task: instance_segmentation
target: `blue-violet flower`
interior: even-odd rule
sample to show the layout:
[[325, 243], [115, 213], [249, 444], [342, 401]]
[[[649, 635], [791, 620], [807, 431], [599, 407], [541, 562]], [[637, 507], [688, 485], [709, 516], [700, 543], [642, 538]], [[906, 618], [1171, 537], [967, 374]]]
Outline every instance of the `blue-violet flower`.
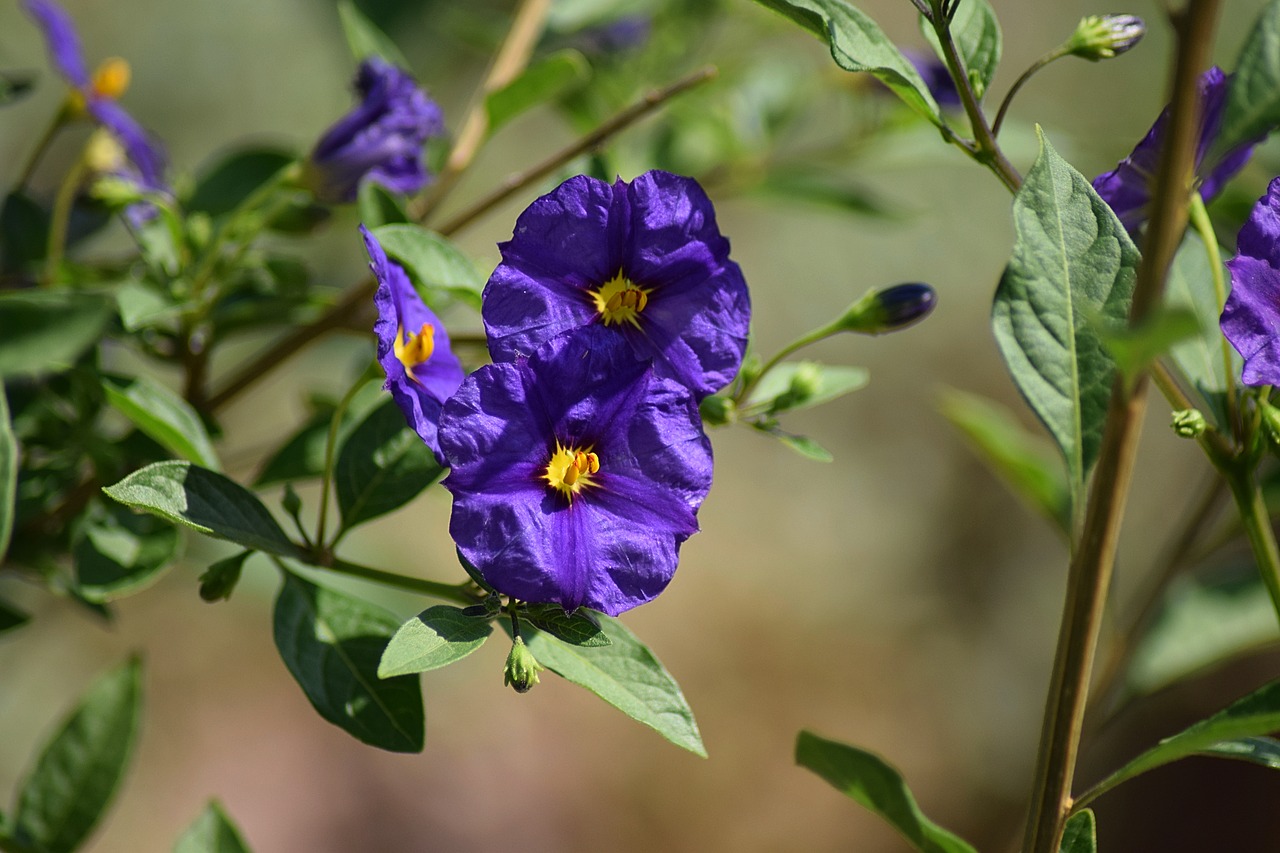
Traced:
[[1243, 383], [1253, 386], [1280, 384], [1280, 177], [1271, 182], [1265, 196], [1260, 199], [1239, 232], [1236, 257], [1227, 263], [1231, 279], [1231, 291], [1221, 318], [1222, 332], [1244, 359]]
[[360, 182], [370, 180], [398, 193], [412, 194], [423, 188], [430, 179], [423, 158], [423, 148], [428, 138], [443, 133], [442, 112], [408, 73], [374, 56], [361, 62], [354, 84], [361, 102], [328, 130], [315, 145], [307, 164], [307, 180], [319, 200], [328, 203], [348, 203], [355, 200]]
[[[1094, 178], [1093, 187], [1111, 207], [1127, 230], [1134, 232], [1147, 219], [1152, 186], [1170, 112], [1167, 106], [1146, 135], [1129, 155], [1113, 170]], [[1199, 80], [1198, 89], [1201, 111], [1196, 157], [1196, 172], [1200, 181], [1199, 192], [1205, 200], [1212, 199], [1247, 162], [1260, 138], [1245, 142], [1208, 163], [1202, 161], [1218, 135], [1226, 103], [1229, 79], [1216, 65], [1203, 73]]]
[[656, 170], [612, 185], [586, 176], [573, 177], [532, 203], [518, 218], [512, 239], [499, 245], [503, 258], [484, 289], [482, 314], [493, 360], [508, 361], [534, 352], [543, 343], [563, 333], [593, 325], [601, 326], [627, 342], [640, 359], [653, 359], [656, 374], [681, 381], [700, 399], [727, 385], [737, 373], [745, 350], [750, 316], [750, 300], [740, 268], [728, 258], [729, 243], [718, 231], [712, 204], [695, 180]]
[[361, 231], [378, 286], [375, 297], [378, 314], [374, 329], [377, 340], [377, 358], [387, 376], [385, 386], [401, 409], [410, 425], [443, 464], [437, 433], [443, 403], [461, 386], [464, 374], [459, 361], [452, 351], [448, 334], [436, 315], [425, 305], [402, 268], [389, 260], [376, 238], [362, 225]]
[[446, 403], [440, 423], [440, 442], [451, 471], [443, 485], [454, 494], [450, 531], [460, 552], [497, 591], [521, 600], [559, 604], [569, 612], [583, 605], [614, 616], [654, 598], [667, 586], [676, 568], [680, 544], [698, 530], [696, 513], [712, 482], [712, 454], [692, 397], [681, 383], [657, 375], [650, 361], [637, 359], [624, 339], [599, 326], [555, 338], [530, 356], [480, 367]]

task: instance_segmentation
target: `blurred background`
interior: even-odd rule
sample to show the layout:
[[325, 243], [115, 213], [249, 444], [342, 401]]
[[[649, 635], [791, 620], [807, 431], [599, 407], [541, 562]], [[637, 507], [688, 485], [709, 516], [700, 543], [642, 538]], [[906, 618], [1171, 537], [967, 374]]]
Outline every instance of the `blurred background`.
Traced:
[[[212, 796], [221, 800], [255, 851], [441, 850], [907, 850], [890, 829], [792, 762], [793, 741], [801, 727], [875, 751], [901, 769], [928, 815], [986, 851], [1013, 849], [1029, 785], [1065, 582], [1066, 548], [1050, 523], [1021, 506], [938, 412], [939, 394], [952, 387], [996, 399], [1035, 430], [1001, 362], [989, 326], [990, 300], [1012, 242], [1008, 192], [867, 80], [839, 71], [818, 40], [751, 2], [557, 0], [541, 50], [577, 47], [593, 66], [592, 83], [562, 107], [526, 113], [485, 148], [444, 211], [460, 210], [508, 174], [552, 152], [639, 93], [710, 62], [721, 76], [620, 137], [603, 155], [574, 168], [629, 177], [656, 166], [702, 177], [753, 292], [755, 346], [765, 355], [830, 318], [868, 288], [915, 280], [936, 286], [940, 305], [926, 323], [890, 337], [830, 339], [807, 354], [825, 362], [869, 367], [868, 388], [785, 422], [833, 451], [833, 464], [809, 462], [771, 439], [740, 428], [714, 432], [717, 478], [669, 591], [623, 619], [677, 678], [696, 714], [711, 758], [692, 757], [578, 688], [550, 675], [523, 697], [502, 687], [503, 642], [423, 678], [429, 731], [423, 755], [390, 755], [364, 746], [317, 716], [280, 661], [271, 640], [271, 606], [279, 575], [255, 558], [231, 601], [207, 606], [195, 595], [197, 574], [231, 550], [192, 536], [183, 562], [152, 589], [121, 602], [110, 625], [42, 592], [2, 578], [4, 594], [36, 617], [0, 642], [0, 799], [7, 800], [41, 744], [94, 675], [139, 649], [146, 658], [145, 713], [139, 748], [114, 807], [88, 847], [95, 851], [166, 850]], [[90, 65], [116, 54], [132, 63], [134, 83], [122, 102], [167, 145], [176, 175], [198, 174], [231, 148], [252, 140], [302, 150], [349, 107], [352, 63], [330, 0], [64, 0], [81, 30]], [[1070, 35], [1081, 15], [1123, 10], [1147, 17], [1151, 31], [1135, 51], [1103, 64], [1064, 60], [1038, 75], [1019, 96], [1001, 141], [1023, 171], [1035, 156], [1033, 122], [1090, 178], [1126, 155], [1161, 109], [1170, 37], [1157, 3], [1105, 10], [1079, 0], [1032, 3], [992, 0], [1005, 32], [1004, 59], [988, 99], [994, 105], [1025, 66]], [[1280, 851], [1274, 816], [1280, 777], [1250, 765], [1195, 759], [1148, 775], [1097, 803], [1103, 849]], [[455, 131], [510, 17], [512, 3], [377, 0], [360, 7], [394, 37]], [[1171, 434], [1164, 403], [1152, 402], [1118, 570], [1114, 604], [1130, 611], [1210, 472], [1195, 448]], [[371, 340], [349, 337], [314, 345], [227, 410], [222, 455], [239, 480], [304, 419], [310, 393], [337, 395], [371, 352]], [[1154, 742], [1275, 676], [1280, 658], [1265, 650], [1127, 706], [1085, 746], [1079, 778], [1092, 782]], [[403, 510], [353, 533], [342, 550], [365, 564], [442, 580], [461, 579], [447, 534], [448, 493], [434, 488]], [[0, 113], [0, 186], [9, 186], [63, 96], [36, 30], [13, 2], [0, 5], [0, 67], [41, 70], [37, 93]], [[325, 287], [342, 288], [360, 276], [365, 262], [350, 209], [295, 246]], [[557, 181], [544, 181], [457, 235], [478, 264], [491, 268], [519, 210]], [[925, 48], [907, 0], [859, 2], [900, 45]], [[1227, 3], [1214, 56], [1229, 70], [1261, 0]], [[1280, 168], [1280, 149], [1268, 144], [1239, 179], [1223, 210], [1255, 199]], [[69, 132], [42, 162], [34, 187], [51, 194], [82, 140]], [[360, 587], [403, 619], [421, 610], [422, 600]], [[777, 174], [816, 179], [833, 194], [779, 188]], [[126, 236], [110, 230], [79, 252], [121, 252]], [[247, 337], [214, 371], [252, 355], [269, 339]], [[480, 330], [475, 315], [447, 316], [455, 334]], [[602, 25], [623, 15], [634, 23], [611, 40]]]

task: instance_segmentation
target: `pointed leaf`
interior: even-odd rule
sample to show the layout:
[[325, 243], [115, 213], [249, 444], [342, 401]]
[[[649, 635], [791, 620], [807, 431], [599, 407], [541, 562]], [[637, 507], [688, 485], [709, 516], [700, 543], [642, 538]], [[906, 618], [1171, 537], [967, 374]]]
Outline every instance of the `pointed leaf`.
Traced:
[[19, 450], [13, 430], [4, 387], [0, 381], [0, 565], [7, 553], [15, 518], [17, 491], [17, 476], [19, 464]]
[[811, 361], [783, 362], [764, 375], [752, 391], [744, 407], [762, 407], [769, 413], [812, 407], [825, 403], [865, 387], [869, 380], [869, 373], [865, 368], [825, 365]]
[[538, 105], [552, 100], [581, 86], [590, 77], [590, 65], [578, 51], [566, 49], [551, 54], [531, 65], [511, 82], [487, 95], [485, 105], [488, 117], [488, 133], [491, 137], [505, 124], [523, 112]]
[[396, 46], [385, 33], [360, 12], [352, 0], [339, 0], [338, 9], [342, 27], [352, 56], [360, 62], [371, 57], [378, 57], [407, 71], [411, 67]]
[[587, 647], [606, 646], [611, 643], [592, 614], [587, 609], [579, 609], [571, 613], [566, 613], [563, 608], [555, 604], [529, 604], [523, 617], [534, 626], [569, 644]]
[[1217, 743], [1203, 750], [1199, 754], [1207, 756], [1225, 758], [1244, 761], [1272, 769], [1280, 769], [1280, 740], [1270, 737], [1247, 737]]
[[77, 290], [20, 290], [0, 293], [0, 379], [20, 375], [35, 375], [68, 368], [103, 335], [112, 313], [113, 301], [102, 294]]
[[432, 452], [415, 432], [408, 428], [403, 414], [394, 400], [389, 398], [353, 429], [343, 446], [334, 470], [334, 481], [344, 530], [397, 509], [410, 501], [442, 475], [443, 471]]
[[914, 849], [923, 853], [976, 853], [972, 847], [957, 836], [938, 826], [924, 816], [899, 773], [876, 755], [838, 742], [827, 740], [807, 731], [800, 731], [796, 742], [795, 759], [798, 764], [816, 773], [846, 795], [884, 819], [904, 836]]
[[385, 225], [371, 230], [390, 258], [403, 267], [428, 304], [434, 304], [432, 290], [444, 292], [475, 309], [480, 310], [480, 294], [487, 280], [468, 257], [453, 243], [443, 236], [415, 225]]
[[357, 206], [362, 224], [371, 229], [390, 224], [405, 224], [410, 222], [410, 217], [400, 197], [374, 181], [363, 181], [358, 184], [357, 197]]
[[148, 378], [139, 376], [130, 379], [104, 378], [103, 387], [108, 402], [126, 417], [143, 433], [177, 456], [212, 470], [220, 470], [220, 464], [203, 422], [190, 404], [173, 392]]
[[1088, 181], [1061, 158], [1040, 131], [1041, 152], [1014, 201], [1015, 246], [996, 293], [992, 321], [999, 347], [1019, 389], [1059, 446], [1067, 462], [1073, 497], [1077, 503], [1085, 478], [1098, 452], [1115, 368], [1089, 318], [1126, 324], [1140, 254], [1108, 205], [1100, 199]]
[[1214, 148], [1220, 153], [1229, 151], [1236, 146], [1269, 133], [1280, 124], [1280, 2], [1273, 0], [1262, 9], [1242, 49], [1229, 85], [1224, 113]]
[[[966, 72], [980, 100], [989, 87], [998, 67], [1002, 50], [1002, 35], [995, 13], [988, 0], [964, 0], [957, 8], [950, 24], [950, 31]], [[920, 24], [925, 36], [940, 55], [939, 42], [932, 26], [921, 15]]]
[[264, 505], [248, 490], [222, 475], [187, 462], [167, 461], [152, 464], [135, 472], [116, 484], [103, 489], [104, 493], [123, 504], [150, 512], [174, 522], [188, 526], [208, 535], [226, 539], [249, 548], [283, 556], [300, 556], [300, 551], [288, 538]]
[[209, 802], [204, 810], [176, 842], [173, 853], [250, 853], [250, 849], [245, 843], [238, 829], [225, 812], [217, 799]]
[[104, 603], [141, 591], [157, 581], [171, 564], [178, 550], [179, 540], [178, 532], [172, 525], [152, 516], [136, 514], [121, 506], [112, 504], [103, 512], [94, 514], [73, 550], [79, 593], [89, 602]]
[[1087, 808], [1069, 817], [1064, 829], [1060, 849], [1061, 853], [1097, 853], [1096, 824], [1093, 812]]
[[12, 835], [21, 843], [46, 853], [69, 853], [80, 845], [103, 815], [122, 776], [130, 756], [141, 706], [141, 664], [136, 658], [97, 679], [51, 741], [46, 744], [32, 772], [21, 785]]
[[468, 615], [458, 608], [446, 605], [436, 605], [425, 610], [399, 627], [383, 651], [377, 672], [379, 679], [411, 674], [437, 669], [462, 659], [478, 649], [494, 630], [489, 619]]
[[377, 670], [383, 650], [400, 625], [398, 618], [368, 603], [314, 584], [287, 573], [274, 610], [274, 639], [282, 658], [320, 716], [368, 744], [394, 752], [420, 752], [424, 744], [424, 714], [419, 679], [409, 675], [379, 681]]
[[693, 714], [678, 685], [656, 657], [619, 621], [602, 614], [597, 617], [611, 645], [600, 647], [586, 647], [567, 644], [545, 633], [530, 630], [524, 641], [539, 663], [564, 678], [587, 689], [637, 721], [649, 726], [673, 743], [705, 758], [706, 751]]

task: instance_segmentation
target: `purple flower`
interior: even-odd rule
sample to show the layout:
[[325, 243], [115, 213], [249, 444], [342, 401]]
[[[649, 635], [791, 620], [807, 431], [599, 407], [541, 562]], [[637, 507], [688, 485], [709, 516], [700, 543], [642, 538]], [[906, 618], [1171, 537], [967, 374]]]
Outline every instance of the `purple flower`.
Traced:
[[615, 616], [658, 596], [674, 575], [681, 543], [698, 530], [696, 514], [713, 478], [711, 449], [689, 391], [677, 382], [657, 375], [649, 361], [637, 360], [625, 341], [605, 328], [597, 327], [554, 339], [531, 356], [484, 366], [471, 375], [446, 405], [440, 423], [440, 443], [452, 471], [443, 484], [455, 495], [450, 530], [460, 552], [497, 591], [524, 601], [556, 603], [571, 611], [583, 605]]
[[376, 238], [362, 225], [360, 228], [378, 285], [375, 298], [378, 314], [374, 329], [377, 340], [377, 357], [387, 376], [385, 386], [401, 409], [407, 421], [444, 465], [437, 434], [443, 404], [461, 385], [464, 374], [458, 359], [451, 351], [449, 337], [443, 325], [417, 294], [403, 269], [389, 260]]
[[940, 107], [959, 108], [962, 104], [961, 98], [945, 62], [933, 53], [914, 49], [906, 49], [902, 52], [920, 75], [928, 90]]
[[[1111, 207], [1125, 227], [1132, 232], [1145, 222], [1154, 179], [1170, 110], [1166, 107], [1146, 135], [1129, 156], [1118, 164], [1117, 168], [1094, 179], [1093, 187]], [[1201, 75], [1198, 88], [1201, 110], [1199, 136], [1196, 153], [1196, 173], [1200, 181], [1199, 193], [1207, 200], [1215, 196], [1230, 179], [1244, 166], [1261, 137], [1246, 142], [1208, 163], [1202, 162], [1206, 153], [1217, 137], [1226, 103], [1229, 78], [1215, 65]]]
[[1237, 256], [1227, 263], [1233, 285], [1221, 318], [1222, 332], [1244, 359], [1243, 382], [1252, 386], [1280, 384], [1280, 177], [1271, 182], [1266, 195], [1259, 200], [1238, 235]]
[[378, 58], [370, 58], [361, 63], [354, 83], [361, 102], [328, 130], [315, 146], [307, 164], [308, 180], [319, 200], [329, 203], [348, 203], [356, 199], [359, 184], [365, 180], [375, 181], [396, 193], [414, 194], [428, 183], [429, 177], [423, 159], [423, 148], [427, 139], [444, 131], [441, 110], [406, 72]]
[[727, 385], [737, 373], [745, 350], [751, 303], [739, 265], [728, 259], [729, 243], [719, 232], [711, 202], [694, 179], [652, 170], [631, 181], [611, 184], [584, 176], [573, 177], [534, 202], [518, 218], [512, 240], [499, 245], [503, 258], [484, 289], [482, 313], [494, 361], [510, 361], [533, 352], [543, 343], [565, 332], [598, 325], [627, 342], [640, 359], [653, 359], [656, 374], [681, 381], [700, 399]]

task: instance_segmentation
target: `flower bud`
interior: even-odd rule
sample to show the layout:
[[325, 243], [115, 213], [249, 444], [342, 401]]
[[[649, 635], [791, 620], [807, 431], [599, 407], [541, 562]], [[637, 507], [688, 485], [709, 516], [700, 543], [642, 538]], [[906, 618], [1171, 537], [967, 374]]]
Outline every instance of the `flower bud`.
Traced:
[[246, 551], [237, 555], [215, 562], [199, 578], [199, 594], [202, 600], [209, 603], [228, 599], [239, 580], [245, 560], [250, 556], [251, 552]]
[[1203, 434], [1207, 428], [1207, 423], [1204, 414], [1196, 409], [1186, 409], [1173, 412], [1171, 426], [1178, 436], [1184, 438], [1196, 438]]
[[290, 517], [297, 518], [301, 510], [302, 505], [301, 499], [294, 489], [291, 483], [286, 483], [282, 500], [282, 506], [285, 511]]
[[932, 311], [936, 303], [936, 293], [931, 286], [921, 283], [905, 283], [878, 290], [871, 290], [848, 308], [835, 324], [839, 331], [849, 331], [867, 334], [880, 334], [904, 329], [922, 320]]
[[730, 397], [719, 395], [712, 395], [703, 399], [699, 405], [700, 415], [705, 425], [712, 426], [722, 426], [733, 422], [736, 418], [736, 408], [734, 402]]
[[1146, 27], [1142, 19], [1132, 15], [1122, 14], [1088, 16], [1081, 20], [1075, 31], [1064, 47], [1067, 53], [1092, 61], [1112, 58], [1127, 51], [1138, 43], [1146, 33]]
[[516, 637], [506, 663], [504, 678], [504, 685], [510, 685], [518, 693], [527, 693], [539, 680], [537, 673], [545, 668], [537, 662], [525, 645], [522, 638]]

